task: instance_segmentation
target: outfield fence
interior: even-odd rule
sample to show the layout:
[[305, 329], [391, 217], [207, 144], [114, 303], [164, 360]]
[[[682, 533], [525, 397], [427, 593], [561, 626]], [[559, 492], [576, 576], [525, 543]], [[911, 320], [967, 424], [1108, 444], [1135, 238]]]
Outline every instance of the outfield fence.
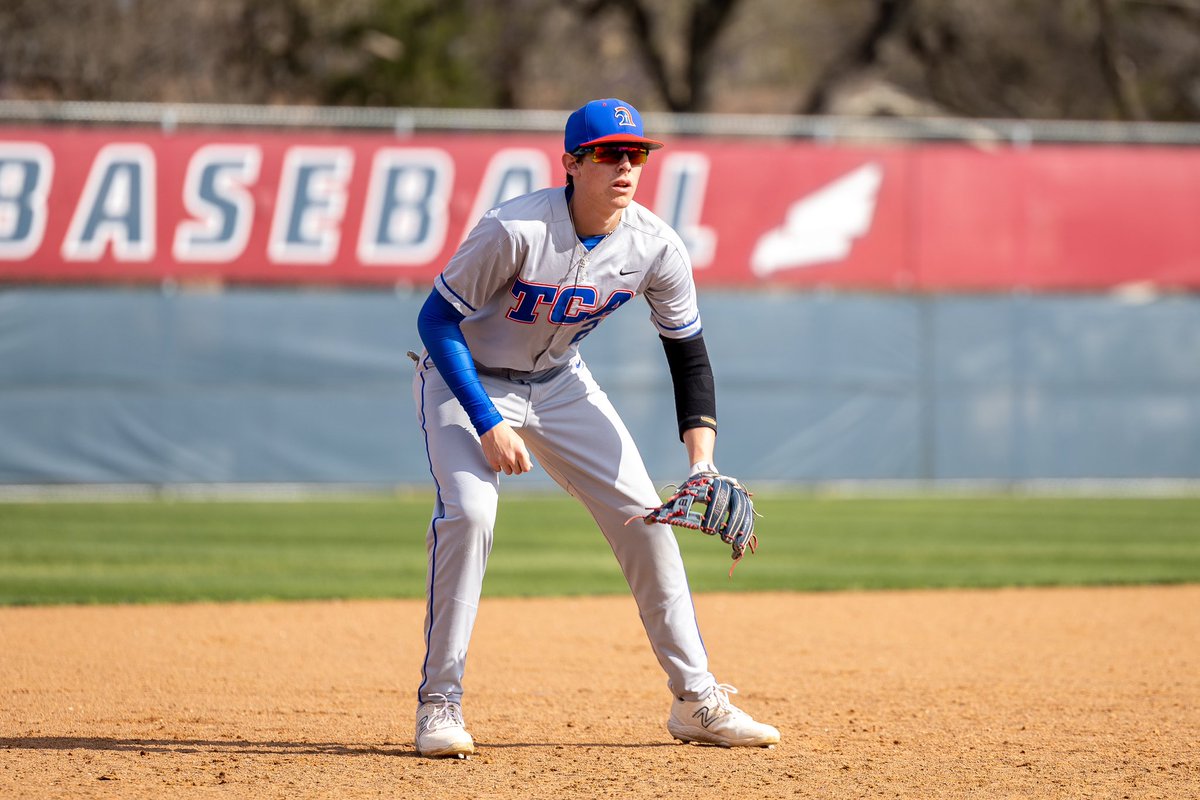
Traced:
[[[756, 483], [845, 484], [852, 482], [1004, 486], [1071, 481], [1186, 481], [1200, 478], [1200, 300], [1187, 294], [1134, 302], [1109, 296], [905, 296], [703, 291], [701, 301], [716, 376], [721, 424], [719, 464]], [[412, 365], [403, 352], [420, 348], [414, 322], [425, 292], [240, 289], [211, 292], [149, 288], [7, 288], [0, 294], [0, 484], [284, 484], [382, 486], [422, 484], [429, 475], [411, 388]], [[656, 480], [673, 481], [687, 465], [676, 437], [666, 361], [643, 308], [614, 315], [585, 342], [581, 352], [626, 419]], [[539, 474], [512, 483], [532, 487], [549, 480]]]
[[[1200, 243], [1197, 232], [1200, 125], [646, 114], [651, 130], [692, 138], [647, 196], [693, 247], [706, 335], [718, 382], [721, 467], [759, 485], [921, 489], [1190, 491], [1200, 474]], [[208, 491], [313, 492], [423, 485], [429, 478], [404, 351], [420, 349], [414, 321], [432, 278], [479, 206], [550, 176], [540, 166], [555, 148], [565, 112], [265, 107], [0, 101], [0, 483], [11, 497], [46, 487], [127, 488], [152, 494]], [[643, 309], [632, 303], [589, 336], [582, 352], [633, 430], [656, 481], [676, 480], [687, 465], [677, 442], [666, 362]], [[430, 175], [426, 195], [380, 202], [372, 219], [360, 198], [380, 179]], [[310, 234], [307, 214], [320, 223], [347, 197], [358, 224], [332, 243]], [[415, 226], [439, 240], [396, 241], [402, 217], [441, 218], [455, 224]], [[728, 189], [760, 148], [776, 148], [743, 192]], [[502, 131], [537, 137], [503, 142], [519, 160], [489, 159]], [[771, 208], [752, 233], [739, 219], [749, 206]], [[453, 131], [456, 162], [427, 137]], [[280, 177], [292, 165], [295, 176], [326, 175], [308, 185]], [[550, 484], [539, 472], [518, 484], [532, 488]], [[727, 152], [747, 153], [732, 177]], [[339, 136], [376, 132], [349, 148]], [[271, 223], [273, 201], [292, 209]], [[1018, 155], [1051, 144], [1045, 159]], [[377, 254], [410, 257], [400, 267]]]

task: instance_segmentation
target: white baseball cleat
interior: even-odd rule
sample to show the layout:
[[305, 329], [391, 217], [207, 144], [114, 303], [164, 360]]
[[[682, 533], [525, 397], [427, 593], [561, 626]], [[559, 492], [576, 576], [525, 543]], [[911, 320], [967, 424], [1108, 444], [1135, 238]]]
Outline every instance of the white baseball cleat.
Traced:
[[450, 701], [444, 694], [431, 694], [437, 700], [420, 704], [416, 714], [416, 723], [415, 746], [419, 755], [432, 758], [441, 757], [456, 757], [463, 758], [475, 753], [473, 738], [466, 729], [460, 705]]
[[676, 698], [666, 727], [674, 738], [685, 743], [696, 742], [708, 743], [725, 747], [770, 747], [780, 742], [780, 732], [772, 726], [758, 722], [730, 702], [728, 695], [738, 693], [735, 687], [725, 684], [718, 684], [701, 700], [689, 701]]

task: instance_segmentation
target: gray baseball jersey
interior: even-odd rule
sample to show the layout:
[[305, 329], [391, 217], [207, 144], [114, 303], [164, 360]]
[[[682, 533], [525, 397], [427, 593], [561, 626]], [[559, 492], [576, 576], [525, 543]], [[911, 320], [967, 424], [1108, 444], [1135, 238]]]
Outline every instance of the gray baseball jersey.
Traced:
[[[651, 212], [634, 202], [623, 210], [618, 227], [589, 251], [580, 243], [567, 205], [565, 187], [525, 195], [487, 212], [434, 283], [437, 291], [465, 317], [460, 326], [480, 373], [480, 388], [547, 473], [588, 508], [613, 550], [635, 598], [650, 642], [675, 694], [694, 701], [714, 687], [674, 532], [667, 525], [625, 525], [660, 501], [628, 429], [578, 353], [579, 342], [608, 315], [638, 294], [646, 296], [654, 325], [664, 337], [684, 339], [699, 333], [701, 325], [688, 256], [678, 236]], [[429, 356], [418, 363], [413, 394], [437, 491], [434, 515], [428, 530], [426, 652], [418, 695], [422, 703], [438, 697], [460, 702], [468, 645], [477, 610], [497, 513], [499, 475], [486, 459], [466, 411]]]
[[613, 311], [638, 294], [644, 295], [650, 306], [652, 321], [663, 337], [684, 339], [702, 331], [690, 261], [678, 235], [652, 212], [635, 202], [624, 210], [617, 228], [589, 252], [579, 242], [567, 204], [565, 186], [538, 191], [515, 199], [488, 212], [475, 227], [435, 282], [436, 290], [466, 318], [461, 328], [475, 361], [489, 367], [535, 373], [566, 364], [576, 352], [580, 341]]

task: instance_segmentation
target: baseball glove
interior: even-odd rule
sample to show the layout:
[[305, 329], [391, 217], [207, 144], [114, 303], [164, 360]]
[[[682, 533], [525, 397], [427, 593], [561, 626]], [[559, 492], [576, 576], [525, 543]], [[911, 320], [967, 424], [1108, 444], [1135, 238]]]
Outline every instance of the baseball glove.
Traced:
[[713, 473], [702, 472], [692, 476], [680, 486], [673, 495], [641, 517], [647, 524], [664, 523], [679, 527], [698, 530], [710, 535], [719, 535], [722, 540], [731, 546], [733, 563], [730, 574], [747, 551], [754, 553], [757, 547], [757, 538], [754, 532], [755, 513], [750, 493], [734, 478]]

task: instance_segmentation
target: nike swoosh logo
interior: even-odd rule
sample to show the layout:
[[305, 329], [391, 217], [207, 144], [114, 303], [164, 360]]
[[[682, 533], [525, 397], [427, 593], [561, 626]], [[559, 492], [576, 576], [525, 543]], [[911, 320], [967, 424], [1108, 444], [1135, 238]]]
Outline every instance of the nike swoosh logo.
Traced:
[[639, 273], [643, 270], [622, 270], [618, 273], [622, 276]]

